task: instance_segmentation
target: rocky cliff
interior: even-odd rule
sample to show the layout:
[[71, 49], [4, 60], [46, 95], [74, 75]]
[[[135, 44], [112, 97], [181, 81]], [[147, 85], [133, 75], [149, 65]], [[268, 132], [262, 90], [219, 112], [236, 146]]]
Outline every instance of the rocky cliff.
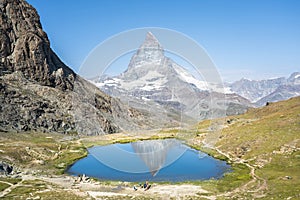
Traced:
[[146, 126], [144, 115], [133, 109], [124, 105], [117, 100], [110, 97], [77, 75], [59, 59], [50, 47], [50, 43], [46, 34], [43, 30], [36, 10], [24, 0], [0, 0], [0, 89], [1, 93], [0, 98], [0, 131], [32, 131], [57, 132], [68, 133], [79, 132], [80, 134], [91, 135], [107, 133], [113, 133], [125, 129], [134, 129], [144, 125]]
[[0, 55], [1, 59], [0, 66], [0, 73], [1, 75], [18, 71], [22, 72], [25, 78], [35, 81], [42, 85], [54, 87], [63, 90], [72, 90], [74, 80], [76, 76], [74, 72], [63, 63], [50, 48], [50, 43], [46, 34], [43, 30], [37, 13], [35, 9], [23, 0], [2, 0], [0, 3], [0, 25], [1, 23], [0, 32]]

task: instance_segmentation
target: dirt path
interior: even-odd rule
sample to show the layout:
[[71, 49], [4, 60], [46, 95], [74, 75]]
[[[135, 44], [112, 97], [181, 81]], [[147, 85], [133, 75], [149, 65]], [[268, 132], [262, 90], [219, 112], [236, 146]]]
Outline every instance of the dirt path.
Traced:
[[11, 192], [12, 190], [21, 185], [22, 185], [23, 180], [22, 180], [16, 184], [8, 183], [10, 182], [0, 181], [0, 182], [10, 185], [10, 187], [9, 187], [4, 190], [0, 192], [0, 198], [4, 197], [5, 196]]
[[[266, 180], [258, 176], [255, 172], [255, 167], [246, 162], [248, 161], [247, 160], [236, 158], [231, 157], [229, 154], [223, 152], [218, 148], [217, 147], [213, 148], [215, 150], [220, 154], [224, 156], [234, 163], [238, 163], [246, 165], [250, 170], [250, 173], [252, 180], [251, 180], [247, 183], [237, 188], [232, 191], [223, 193], [221, 194], [209, 196], [201, 196], [208, 199], [216, 199], [219, 197], [233, 197], [239, 193], [244, 193], [246, 192], [256, 194], [268, 188]], [[251, 185], [257, 183], [256, 189], [253, 190], [249, 190], [251, 189]]]
[[[199, 193], [203, 194], [207, 194], [209, 192], [198, 186], [189, 184], [175, 185], [158, 185], [153, 182], [150, 189], [146, 191], [144, 189], [140, 188], [136, 191], [130, 186], [125, 183], [120, 182], [120, 185], [110, 185], [102, 184], [101, 182], [93, 181], [76, 183], [76, 178], [71, 176], [66, 175], [47, 177], [48, 176], [22, 175], [21, 174], [22, 179], [20, 182], [14, 185], [3, 181], [0, 181], [11, 186], [0, 193], [0, 197], [4, 197], [17, 187], [22, 186], [24, 181], [29, 180], [40, 180], [48, 183], [51, 185], [56, 185], [52, 189], [53, 191], [57, 187], [61, 188], [65, 191], [69, 191], [77, 195], [85, 197], [91, 197], [95, 199], [102, 199], [108, 197], [112, 197], [118, 199], [124, 197], [128, 197], [132, 198], [140, 196], [146, 197], [167, 199], [174, 198], [184, 198], [188, 196], [198, 196]], [[45, 190], [49, 191], [49, 187]], [[40, 194], [44, 191], [39, 191]]]
[[144, 189], [138, 188], [138, 190], [134, 192], [133, 188], [129, 187], [121, 188], [123, 189], [118, 192], [104, 191], [88, 191], [89, 194], [96, 199], [101, 199], [102, 196], [109, 197], [113, 196], [116, 197], [127, 196], [133, 198], [139, 196], [149, 197], [156, 198], [154, 197], [166, 199], [175, 198], [183, 198], [189, 196], [198, 196], [198, 192], [203, 194], [208, 192], [199, 186], [185, 184], [183, 185], [155, 185], [145, 192]]

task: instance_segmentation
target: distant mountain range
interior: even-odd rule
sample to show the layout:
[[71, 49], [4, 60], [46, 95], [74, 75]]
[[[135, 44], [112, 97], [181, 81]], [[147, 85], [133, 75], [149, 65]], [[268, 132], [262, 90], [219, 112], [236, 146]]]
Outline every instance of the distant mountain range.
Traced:
[[257, 106], [261, 106], [266, 104], [268, 102], [274, 102], [288, 99], [292, 97], [299, 96], [300, 94], [300, 72], [293, 72], [288, 79], [283, 77], [264, 80], [255, 80], [241, 79], [241, 80], [227, 85], [230, 87], [231, 91], [247, 99], [253, 103]]

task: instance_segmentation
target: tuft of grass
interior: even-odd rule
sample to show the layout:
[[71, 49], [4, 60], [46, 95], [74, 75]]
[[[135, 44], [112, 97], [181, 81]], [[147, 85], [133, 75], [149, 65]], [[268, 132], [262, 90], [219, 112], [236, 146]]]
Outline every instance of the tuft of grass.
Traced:
[[52, 200], [56, 199], [65, 200], [81, 200], [85, 198], [81, 196], [78, 196], [70, 192], [66, 191], [46, 191], [48, 192], [44, 192], [37, 195], [40, 196], [41, 199], [46, 200]]
[[18, 178], [8, 178], [0, 177], [0, 181], [7, 182], [12, 184], [16, 184], [22, 180]]
[[[54, 199], [73, 200], [80, 200], [84, 198], [77, 195], [67, 191], [63, 190], [63, 189], [49, 183], [39, 180], [25, 180], [27, 181], [23, 181], [22, 185], [15, 188], [8, 194], [4, 198], [8, 200], [23, 199], [41, 199], [50, 200]], [[52, 187], [53, 189], [49, 191], [49, 185], [51, 189]]]
[[11, 186], [5, 183], [0, 182], [0, 191], [3, 191], [7, 188]]
[[223, 178], [216, 180], [213, 179], [205, 181], [200, 182], [200, 184], [203, 188], [204, 189], [216, 194], [217, 194], [230, 191], [250, 181], [251, 180], [250, 169], [246, 166], [242, 164], [232, 164], [232, 171], [225, 174]]
[[268, 186], [267, 197], [262, 199], [272, 198], [289, 199], [287, 198], [294, 199], [300, 199], [300, 160], [299, 155], [300, 157], [300, 152], [298, 151], [288, 155], [276, 155], [272, 156], [272, 161], [263, 168], [257, 170], [257, 174], [267, 180]]

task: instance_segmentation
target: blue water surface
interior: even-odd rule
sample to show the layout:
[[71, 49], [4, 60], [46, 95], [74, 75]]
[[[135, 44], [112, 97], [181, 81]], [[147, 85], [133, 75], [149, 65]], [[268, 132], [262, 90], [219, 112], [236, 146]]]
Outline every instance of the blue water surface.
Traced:
[[[73, 175], [79, 175], [84, 174], [91, 177], [107, 180], [113, 180], [135, 182], [141, 182], [146, 180], [159, 182], [162, 181], [178, 182], [182, 181], [201, 180], [205, 180], [213, 178], [218, 179], [222, 177], [227, 172], [231, 171], [230, 166], [226, 162], [214, 158], [200, 151], [198, 151], [187, 146], [178, 141], [178, 145], [174, 145], [166, 151], [166, 155], [163, 161], [159, 160], [165, 164], [154, 174], [150, 172], [149, 167], [141, 157], [132, 147], [134, 143], [119, 144], [115, 144], [104, 146], [98, 146], [90, 148], [87, 157], [81, 159], [74, 163], [66, 172]], [[116, 168], [116, 162], [118, 166]]]

